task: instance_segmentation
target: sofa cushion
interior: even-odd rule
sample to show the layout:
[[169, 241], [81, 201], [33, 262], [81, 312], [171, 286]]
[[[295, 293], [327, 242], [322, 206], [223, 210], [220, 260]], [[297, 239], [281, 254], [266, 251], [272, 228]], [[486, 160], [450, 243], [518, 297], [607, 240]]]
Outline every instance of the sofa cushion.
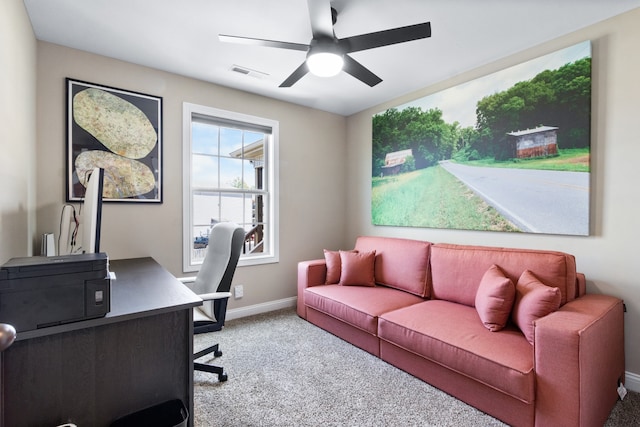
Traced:
[[512, 316], [514, 322], [524, 334], [527, 340], [532, 344], [534, 343], [534, 322], [538, 319], [558, 310], [560, 303], [560, 292], [558, 288], [547, 286], [543, 283], [530, 271], [526, 270], [519, 279], [516, 285], [516, 293]]
[[499, 266], [493, 265], [485, 273], [481, 281], [476, 295], [475, 306], [479, 316], [486, 328], [494, 332], [498, 331], [504, 328], [510, 317], [515, 295], [515, 287], [511, 279], [507, 278]]
[[429, 288], [428, 284], [429, 272], [430, 242], [397, 238], [362, 236], [357, 238], [355, 249], [361, 251], [376, 251], [375, 270], [375, 277], [376, 283], [411, 293], [423, 297], [429, 297]]
[[380, 315], [378, 323], [378, 334], [381, 339], [482, 383], [526, 403], [533, 403], [535, 396], [535, 374], [533, 368], [534, 353], [532, 347], [517, 328], [510, 324], [500, 332], [492, 332], [485, 328], [479, 319], [476, 310], [472, 307], [441, 300], [430, 300]]
[[474, 306], [476, 293], [482, 277], [489, 267], [494, 264], [499, 265], [507, 277], [515, 284], [523, 272], [528, 269], [534, 273], [543, 283], [559, 289], [561, 294], [561, 305], [576, 298], [576, 276], [575, 258], [571, 255], [562, 252], [462, 245], [444, 244], [433, 244], [431, 248], [431, 298], [440, 299], [456, 302], [470, 306]]
[[343, 321], [353, 326], [375, 335], [377, 334], [377, 319], [380, 314], [403, 307], [425, 301], [421, 298], [405, 292], [382, 286], [368, 287], [329, 285], [324, 285], [304, 289], [304, 296], [305, 305]]
[[375, 251], [368, 252], [360, 251], [340, 251], [341, 272], [339, 284], [345, 286], [375, 286], [374, 270], [375, 260]]

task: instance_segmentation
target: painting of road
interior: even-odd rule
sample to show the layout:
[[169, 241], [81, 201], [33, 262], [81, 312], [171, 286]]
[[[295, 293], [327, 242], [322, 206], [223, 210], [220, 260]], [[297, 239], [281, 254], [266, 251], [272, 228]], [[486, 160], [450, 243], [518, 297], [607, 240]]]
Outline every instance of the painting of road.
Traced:
[[372, 121], [372, 223], [376, 225], [459, 229], [587, 236], [590, 230], [590, 117], [591, 95], [591, 43], [586, 41], [581, 43], [374, 115]]

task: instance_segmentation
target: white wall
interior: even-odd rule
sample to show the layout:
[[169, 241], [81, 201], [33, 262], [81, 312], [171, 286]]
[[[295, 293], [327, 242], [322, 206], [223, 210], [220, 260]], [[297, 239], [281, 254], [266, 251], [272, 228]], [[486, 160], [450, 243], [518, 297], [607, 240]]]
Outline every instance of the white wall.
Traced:
[[35, 125], [36, 97], [36, 41], [25, 9], [21, 0], [3, 0], [0, 6], [0, 244], [0, 265], [13, 257], [31, 255], [35, 222], [34, 204], [35, 196], [35, 150], [36, 132]]
[[[637, 53], [640, 39], [640, 8], [627, 13], [480, 68], [352, 116], [348, 120], [348, 205], [347, 236], [352, 243], [357, 235], [376, 235], [402, 237], [442, 242], [561, 250], [575, 255], [578, 269], [586, 274], [589, 292], [611, 294], [624, 299], [627, 309], [625, 321], [626, 366], [637, 390], [640, 385], [640, 323], [640, 263], [636, 246], [640, 233], [640, 162], [640, 141], [638, 134], [640, 119], [640, 57]], [[393, 106], [428, 95], [574, 44], [586, 40], [592, 40], [593, 53], [591, 214], [592, 228], [591, 237], [578, 237], [546, 235], [372, 226], [370, 213], [371, 177], [371, 116]], [[434, 58], [435, 64], [447, 58]]]
[[233, 283], [244, 285], [244, 298], [230, 301], [230, 309], [296, 297], [296, 266], [298, 261], [322, 256], [322, 247], [336, 247], [344, 237], [345, 191], [343, 187], [346, 165], [346, 118], [156, 70], [44, 42], [38, 41], [37, 83], [38, 174], [37, 215], [38, 233], [58, 231], [60, 211], [65, 198], [65, 78], [69, 77], [94, 83], [163, 97], [163, 135], [164, 204], [104, 204], [101, 249], [107, 252], [111, 259], [151, 256], [176, 276], [182, 276], [182, 111], [183, 101], [276, 120], [280, 122], [280, 198], [280, 263], [238, 268]]

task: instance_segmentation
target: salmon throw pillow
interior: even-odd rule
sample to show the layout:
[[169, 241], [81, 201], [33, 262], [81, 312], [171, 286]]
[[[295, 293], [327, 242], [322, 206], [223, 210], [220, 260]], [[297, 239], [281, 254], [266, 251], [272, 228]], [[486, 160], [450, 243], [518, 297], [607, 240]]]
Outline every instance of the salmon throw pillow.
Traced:
[[345, 286], [375, 286], [374, 270], [375, 260], [375, 251], [367, 252], [354, 252], [340, 251], [341, 269], [341, 275], [339, 284]]
[[556, 287], [551, 287], [544, 284], [529, 270], [524, 270], [516, 285], [516, 292], [512, 316], [512, 320], [520, 329], [524, 334], [527, 340], [533, 345], [534, 343], [534, 322], [538, 319], [558, 310], [561, 300], [561, 295], [560, 290]]
[[475, 306], [479, 316], [485, 327], [494, 333], [504, 328], [509, 319], [513, 305], [516, 291], [512, 280], [506, 276], [500, 267], [496, 265], [493, 265], [485, 272], [478, 288], [475, 300]]
[[[323, 251], [327, 270], [325, 284], [337, 284], [340, 282], [341, 272], [341, 266], [340, 251], [336, 251], [328, 250], [324, 249]], [[357, 252], [355, 249], [349, 252]]]
[[333, 251], [324, 249], [324, 253], [325, 261], [327, 270], [325, 284], [335, 284], [339, 283], [340, 279], [341, 271], [341, 267], [340, 256], [339, 251]]

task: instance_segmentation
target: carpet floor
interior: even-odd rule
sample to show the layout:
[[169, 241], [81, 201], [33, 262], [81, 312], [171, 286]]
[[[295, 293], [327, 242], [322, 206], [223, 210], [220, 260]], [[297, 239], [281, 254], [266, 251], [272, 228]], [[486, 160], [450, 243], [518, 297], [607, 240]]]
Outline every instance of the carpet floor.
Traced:
[[[294, 309], [285, 309], [250, 317], [229, 321], [221, 332], [197, 335], [193, 338], [195, 351], [219, 342], [223, 355], [212, 363], [223, 365], [230, 379], [220, 384], [215, 375], [202, 372], [194, 372], [194, 423], [196, 427], [223, 426], [408, 426], [505, 426], [505, 424], [305, 321], [297, 316]], [[604, 426], [640, 426], [640, 394], [630, 392], [624, 400], [618, 402]], [[210, 356], [206, 356], [198, 360], [206, 362]]]

